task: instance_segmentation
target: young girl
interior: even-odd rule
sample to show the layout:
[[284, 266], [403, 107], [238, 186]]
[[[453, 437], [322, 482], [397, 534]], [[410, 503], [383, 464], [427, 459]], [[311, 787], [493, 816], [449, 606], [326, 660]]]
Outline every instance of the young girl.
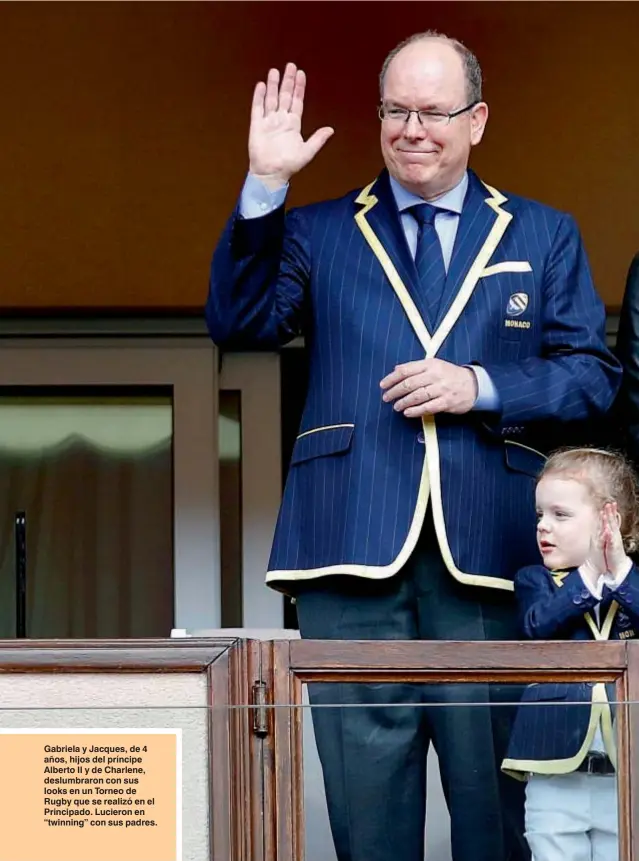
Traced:
[[[580, 448], [558, 451], [548, 459], [538, 479], [536, 490], [538, 545], [544, 564], [523, 569], [515, 577], [515, 590], [526, 636], [535, 639], [605, 640], [634, 638], [639, 632], [639, 572], [627, 554], [637, 549], [639, 537], [639, 493], [635, 472], [623, 456], [606, 450]], [[538, 683], [527, 688], [518, 711], [503, 770], [526, 781], [526, 835], [534, 861], [618, 861], [617, 795], [615, 773], [616, 753], [610, 700], [614, 700], [614, 686], [585, 683]]]

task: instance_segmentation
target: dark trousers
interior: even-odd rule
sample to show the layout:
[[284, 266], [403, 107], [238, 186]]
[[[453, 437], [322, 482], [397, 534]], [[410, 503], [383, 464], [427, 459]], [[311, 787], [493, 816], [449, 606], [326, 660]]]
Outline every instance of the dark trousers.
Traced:
[[[515, 702], [521, 693], [520, 687], [479, 684], [342, 684], [316, 683], [308, 686], [312, 710], [314, 727], [324, 778], [331, 828], [339, 861], [424, 861], [424, 826], [426, 795], [426, 757], [431, 741], [438, 756], [443, 787], [450, 815], [453, 861], [519, 861], [530, 857], [523, 835], [523, 785], [498, 770], [505, 753], [515, 708], [497, 703]], [[327, 576], [300, 585], [296, 600], [301, 636], [312, 639], [499, 640], [518, 639], [513, 593], [458, 584], [446, 569], [437, 548], [429, 515], [420, 541], [408, 564], [394, 577], [380, 582], [349, 576]]]

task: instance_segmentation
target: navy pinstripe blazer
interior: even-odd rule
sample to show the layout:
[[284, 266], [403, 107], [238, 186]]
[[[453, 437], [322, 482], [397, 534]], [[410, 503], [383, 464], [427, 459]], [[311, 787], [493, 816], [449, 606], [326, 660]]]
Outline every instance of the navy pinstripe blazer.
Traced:
[[[596, 728], [600, 725], [607, 752], [612, 760], [617, 761], [609, 697], [614, 697], [614, 686], [584, 682], [580, 683], [546, 683], [531, 685], [525, 691], [514, 724], [507, 755], [501, 767], [512, 774], [530, 772], [558, 774], [573, 771], [582, 762], [591, 746]], [[635, 565], [617, 590], [605, 588], [599, 611], [599, 622], [593, 610], [598, 601], [586, 587], [576, 569], [560, 572], [552, 572], [540, 565], [524, 568], [515, 576], [515, 592], [521, 616], [522, 628], [527, 637], [534, 639], [606, 640], [635, 638], [639, 630], [639, 572]]]
[[[337, 573], [383, 578], [398, 572], [414, 548], [430, 501], [442, 555], [452, 575], [464, 582], [510, 589], [515, 571], [536, 559], [532, 481], [542, 462], [538, 453], [520, 444], [537, 422], [587, 419], [608, 409], [618, 386], [619, 369], [604, 343], [604, 307], [596, 295], [578, 230], [570, 217], [537, 203], [503, 194], [485, 185], [471, 172], [443, 297], [436, 315], [426, 306], [385, 171], [369, 187], [339, 199], [245, 220], [233, 213], [214, 252], [206, 317], [213, 340], [223, 349], [273, 349], [303, 332], [310, 351], [310, 383], [279, 516], [267, 580], [284, 588], [283, 581]], [[379, 382], [396, 364], [426, 357], [484, 365], [496, 385], [504, 410], [497, 419], [476, 414], [409, 420], [382, 401]]]

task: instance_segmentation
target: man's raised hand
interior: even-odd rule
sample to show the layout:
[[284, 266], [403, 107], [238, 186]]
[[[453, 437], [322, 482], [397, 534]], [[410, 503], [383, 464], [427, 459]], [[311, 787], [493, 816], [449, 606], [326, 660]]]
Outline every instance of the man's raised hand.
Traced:
[[334, 132], [329, 126], [316, 130], [305, 142], [301, 133], [301, 127], [306, 79], [305, 73], [292, 64], [288, 62], [280, 85], [280, 75], [278, 69], [270, 69], [266, 83], [258, 82], [254, 90], [249, 138], [249, 171], [273, 190], [282, 187], [299, 171], [311, 161]]

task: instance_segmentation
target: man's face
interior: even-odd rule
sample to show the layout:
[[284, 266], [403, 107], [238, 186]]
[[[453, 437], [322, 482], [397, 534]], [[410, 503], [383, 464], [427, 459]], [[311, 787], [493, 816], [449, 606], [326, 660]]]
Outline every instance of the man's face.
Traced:
[[538, 522], [537, 529], [537, 541], [545, 566], [550, 569], [562, 569], [578, 567], [592, 554], [591, 541], [596, 544], [602, 528], [602, 520], [601, 513], [586, 486], [582, 482], [569, 478], [551, 475], [540, 479], [536, 489], [536, 502]]
[[[474, 109], [448, 121], [422, 125], [414, 113], [407, 122], [384, 119], [381, 123], [381, 149], [388, 171], [402, 186], [425, 199], [431, 199], [454, 187], [461, 179], [467, 167], [471, 148], [481, 140], [488, 113], [487, 105], [479, 103]], [[462, 59], [452, 46], [441, 40], [429, 39], [406, 46], [391, 62], [385, 76], [382, 100], [385, 106], [445, 112], [452, 112], [466, 106], [469, 102]]]

